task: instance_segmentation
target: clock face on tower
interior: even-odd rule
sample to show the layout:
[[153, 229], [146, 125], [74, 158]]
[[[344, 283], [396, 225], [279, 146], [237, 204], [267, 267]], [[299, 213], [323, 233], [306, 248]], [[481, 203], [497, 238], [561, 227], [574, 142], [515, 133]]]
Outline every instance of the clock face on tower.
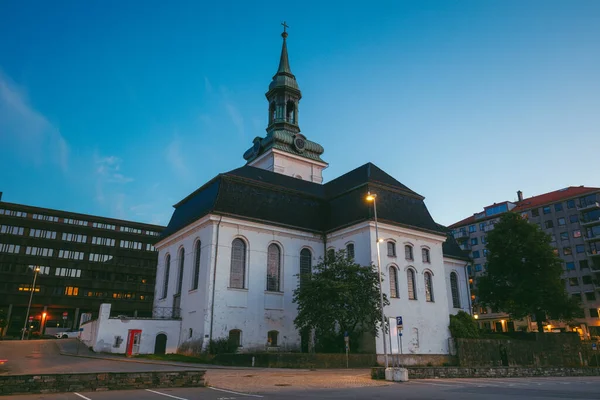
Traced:
[[300, 151], [300, 152], [304, 150], [305, 148], [306, 143], [304, 139], [300, 137], [296, 137], [294, 140], [294, 146], [296, 149], [296, 150]]

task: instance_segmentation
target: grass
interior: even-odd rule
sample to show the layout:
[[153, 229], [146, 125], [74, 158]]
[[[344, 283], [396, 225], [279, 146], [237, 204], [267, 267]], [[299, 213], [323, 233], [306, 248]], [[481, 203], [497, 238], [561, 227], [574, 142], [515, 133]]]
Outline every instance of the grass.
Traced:
[[210, 364], [212, 363], [212, 357], [202, 356], [190, 356], [179, 354], [170, 353], [163, 355], [151, 354], [137, 355], [136, 358], [142, 358], [146, 359], [162, 361], [181, 362], [191, 363]]

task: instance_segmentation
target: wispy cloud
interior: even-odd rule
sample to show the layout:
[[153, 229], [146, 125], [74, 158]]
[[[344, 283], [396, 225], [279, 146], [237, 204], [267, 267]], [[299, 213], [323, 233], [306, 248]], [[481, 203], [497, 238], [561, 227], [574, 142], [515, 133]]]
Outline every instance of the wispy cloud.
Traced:
[[232, 104], [228, 102], [224, 104], [232, 122], [236, 128], [241, 138], [245, 138], [244, 121], [242, 116], [237, 107]]
[[120, 184], [132, 182], [133, 178], [128, 177], [124, 175], [120, 172], [122, 160], [115, 156], [109, 156], [105, 157], [96, 157], [95, 161], [96, 167], [96, 172], [105, 182], [110, 183], [118, 183]]
[[133, 178], [124, 175], [121, 170], [122, 164], [122, 159], [114, 155], [108, 156], [100, 156], [96, 154], [93, 159], [93, 164], [96, 181], [96, 201], [101, 204], [108, 205], [112, 214], [116, 217], [124, 219], [128, 217], [125, 211], [125, 204], [126, 196], [124, 192], [124, 185], [133, 181]]
[[58, 165], [65, 173], [68, 169], [69, 149], [67, 142], [60, 132], [43, 114], [38, 111], [29, 103], [25, 91], [17, 86], [11, 79], [0, 71], [0, 147], [18, 152], [19, 157], [33, 164], [42, 165], [49, 162]]
[[170, 143], [167, 147], [166, 152], [166, 160], [171, 166], [175, 173], [179, 176], [187, 177], [189, 174], [189, 170], [185, 163], [184, 158], [182, 154], [181, 144], [181, 140], [176, 136]]

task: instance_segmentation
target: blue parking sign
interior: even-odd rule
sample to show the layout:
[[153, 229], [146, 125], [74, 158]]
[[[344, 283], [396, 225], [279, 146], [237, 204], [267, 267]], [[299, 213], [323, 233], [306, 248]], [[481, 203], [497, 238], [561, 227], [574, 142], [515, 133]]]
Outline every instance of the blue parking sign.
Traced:
[[396, 320], [397, 329], [402, 330], [403, 328], [403, 321], [402, 316], [398, 316], [397, 315]]

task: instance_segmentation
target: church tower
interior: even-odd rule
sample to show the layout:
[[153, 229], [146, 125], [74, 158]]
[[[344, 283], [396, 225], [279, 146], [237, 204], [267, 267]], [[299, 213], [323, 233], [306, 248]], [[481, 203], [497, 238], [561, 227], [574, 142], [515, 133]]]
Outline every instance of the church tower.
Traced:
[[248, 165], [322, 184], [322, 171], [329, 165], [320, 158], [324, 150], [322, 146], [307, 139], [300, 131], [298, 120], [298, 105], [302, 96], [295, 77], [291, 71], [289, 63], [286, 40], [289, 35], [286, 31], [287, 25], [283, 22], [284, 30], [282, 34], [283, 42], [278, 70], [274, 76], [266, 94], [268, 102], [268, 119], [267, 134], [264, 138], [256, 137], [253, 141], [253, 146], [244, 153], [244, 158]]

